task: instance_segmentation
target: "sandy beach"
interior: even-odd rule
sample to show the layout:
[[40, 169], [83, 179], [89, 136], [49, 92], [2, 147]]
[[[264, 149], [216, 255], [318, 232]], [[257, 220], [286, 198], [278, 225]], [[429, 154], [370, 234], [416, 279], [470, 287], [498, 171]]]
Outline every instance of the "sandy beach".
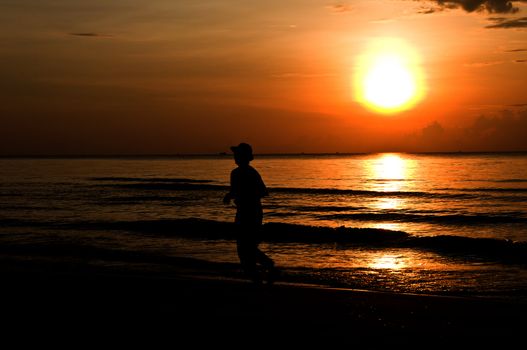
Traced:
[[[234, 1], [100, 0], [0, 0], [0, 97], [0, 349], [149, 349], [316, 348], [323, 350], [441, 348], [469, 350], [492, 347], [500, 350], [523, 348], [527, 329], [527, 0]], [[272, 284], [259, 284], [261, 277], [278, 276]]]
[[[149, 344], [169, 340], [174, 346], [190, 342], [195, 346], [207, 344], [221, 345], [242, 344], [247, 340], [262, 345], [291, 344], [364, 345], [381, 346], [400, 344], [483, 344], [496, 341], [503, 345], [520, 340], [527, 317], [527, 305], [486, 299], [388, 293], [363, 290], [344, 289], [279, 281], [271, 286], [255, 286], [236, 276], [225, 276], [223, 271], [184, 262], [164, 268], [130, 264], [99, 265], [75, 262], [27, 259], [22, 263], [14, 254], [2, 255], [1, 264], [3, 283], [1, 300], [4, 319], [10, 320], [4, 329], [7, 334], [36, 334], [53, 342], [62, 341], [71, 337], [91, 342], [114, 341], [119, 343], [145, 341]], [[34, 341], [32, 337], [21, 337], [25, 341]]]

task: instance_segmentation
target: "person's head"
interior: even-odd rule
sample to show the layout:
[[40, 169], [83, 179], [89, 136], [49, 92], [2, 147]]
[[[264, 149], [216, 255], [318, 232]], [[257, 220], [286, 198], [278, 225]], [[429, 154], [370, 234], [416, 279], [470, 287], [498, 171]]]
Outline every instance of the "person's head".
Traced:
[[234, 159], [236, 164], [239, 165], [248, 165], [250, 161], [254, 159], [252, 152], [252, 148], [249, 144], [245, 143], [241, 143], [237, 146], [232, 146], [231, 149], [234, 155]]

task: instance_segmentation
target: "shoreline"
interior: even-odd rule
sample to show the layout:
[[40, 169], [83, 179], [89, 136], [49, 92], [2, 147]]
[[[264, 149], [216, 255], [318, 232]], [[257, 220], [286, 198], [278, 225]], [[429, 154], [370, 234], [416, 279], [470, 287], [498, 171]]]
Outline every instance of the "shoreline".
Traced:
[[[222, 275], [222, 271], [216, 271], [217, 275], [210, 276], [208, 270], [177, 266], [170, 272], [150, 272], [124, 264], [117, 267], [93, 266], [83, 269], [65, 262], [53, 266], [36, 262], [24, 266], [10, 264], [2, 259], [0, 266], [4, 286], [1, 299], [5, 317], [11, 320], [11, 327], [42, 331], [57, 329], [83, 335], [116, 337], [121, 332], [140, 332], [144, 335], [166, 336], [206, 343], [211, 341], [215, 344], [232, 341], [232, 336], [256, 337], [265, 343], [289, 342], [295, 344], [316, 342], [342, 344], [408, 344], [419, 340], [429, 342], [467, 342], [471, 344], [497, 340], [514, 342], [521, 340], [524, 325], [527, 321], [527, 304], [469, 297], [383, 292], [284, 282], [278, 282], [274, 285], [257, 287], [241, 279]], [[118, 333], [105, 333], [112, 328]]]

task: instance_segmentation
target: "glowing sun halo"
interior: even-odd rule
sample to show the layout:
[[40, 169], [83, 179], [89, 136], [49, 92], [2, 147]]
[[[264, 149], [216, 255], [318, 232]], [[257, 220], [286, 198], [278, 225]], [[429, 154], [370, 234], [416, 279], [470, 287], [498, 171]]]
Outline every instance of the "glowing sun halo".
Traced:
[[374, 42], [358, 60], [354, 86], [356, 98], [360, 103], [377, 112], [387, 114], [399, 112], [413, 107], [423, 97], [425, 88], [423, 75], [417, 53], [403, 41], [398, 39], [388, 39], [384, 38]]

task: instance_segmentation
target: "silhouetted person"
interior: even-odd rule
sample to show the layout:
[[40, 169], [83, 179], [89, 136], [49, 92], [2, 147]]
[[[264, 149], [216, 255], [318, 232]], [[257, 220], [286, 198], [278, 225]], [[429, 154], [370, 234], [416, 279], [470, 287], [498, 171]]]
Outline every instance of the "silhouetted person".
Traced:
[[[253, 159], [252, 149], [250, 145], [246, 143], [241, 143], [237, 146], [230, 147], [234, 155], [234, 159], [238, 167], [232, 170], [230, 178], [230, 192], [225, 195], [223, 202], [228, 205], [233, 198], [237, 208], [235, 221], [237, 242], [237, 250], [241, 265], [244, 272], [251, 280], [258, 284], [262, 283], [262, 272], [268, 275], [268, 283], [272, 283], [276, 277], [277, 271], [274, 266], [274, 262], [258, 248], [261, 238], [263, 216], [263, 212], [261, 202], [261, 198], [268, 195], [267, 189], [259, 173], [249, 164]], [[265, 270], [260, 271], [259, 265]]]

